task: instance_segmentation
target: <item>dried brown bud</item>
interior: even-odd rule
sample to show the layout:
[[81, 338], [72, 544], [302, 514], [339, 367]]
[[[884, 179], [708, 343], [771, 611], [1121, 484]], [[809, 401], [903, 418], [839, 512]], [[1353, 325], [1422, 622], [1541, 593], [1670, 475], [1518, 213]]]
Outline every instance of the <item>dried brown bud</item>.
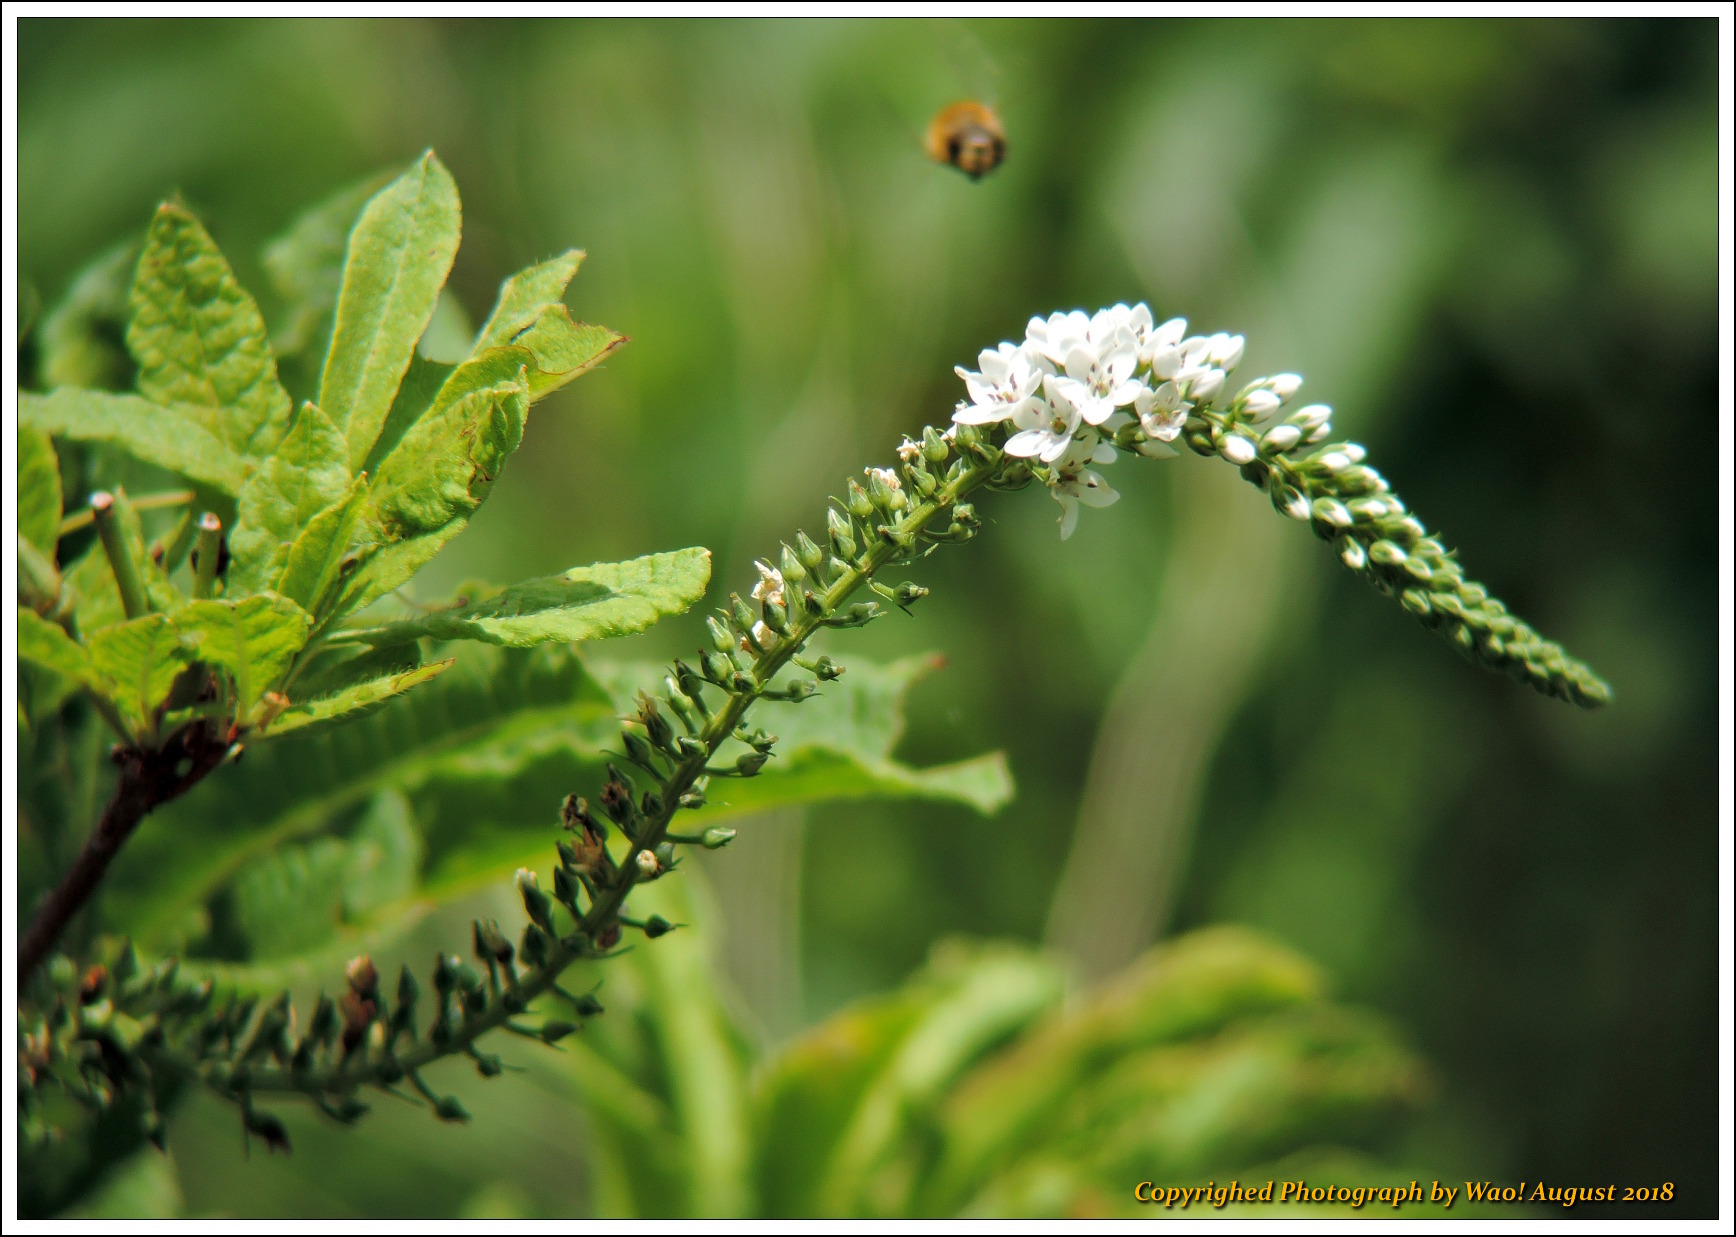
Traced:
[[100, 963], [89, 968], [81, 981], [79, 993], [81, 1005], [89, 1005], [101, 998], [108, 979], [108, 969]]
[[341, 1041], [345, 1054], [351, 1052], [364, 1038], [377, 1013], [376, 1003], [353, 990], [344, 994], [339, 1004], [343, 1020], [343, 1027]]

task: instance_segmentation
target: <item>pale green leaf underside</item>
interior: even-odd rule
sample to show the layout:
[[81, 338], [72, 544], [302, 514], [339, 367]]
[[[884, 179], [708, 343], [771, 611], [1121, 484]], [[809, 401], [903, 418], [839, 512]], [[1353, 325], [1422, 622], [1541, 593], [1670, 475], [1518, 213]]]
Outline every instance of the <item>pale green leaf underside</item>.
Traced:
[[43, 395], [22, 392], [19, 397], [20, 422], [55, 436], [76, 441], [100, 443], [231, 496], [238, 494], [248, 474], [244, 461], [201, 425], [197, 410], [160, 406], [136, 395], [65, 388]]
[[276, 739], [319, 724], [331, 722], [370, 710], [411, 689], [438, 677], [454, 664], [454, 659], [447, 659], [352, 685], [329, 696], [293, 706], [282, 714], [262, 737]]
[[685, 611], [703, 596], [710, 577], [710, 552], [702, 548], [692, 548], [621, 562], [577, 567], [559, 575], [521, 582], [480, 601], [369, 630], [366, 637], [374, 644], [394, 644], [425, 637], [440, 640], [468, 639], [522, 648], [549, 641], [573, 642], [614, 637], [641, 631], [663, 617]]
[[199, 222], [183, 209], [168, 203], [158, 209], [147, 236], [130, 296], [131, 316], [126, 340], [138, 367], [138, 390], [150, 400], [193, 416], [237, 456], [257, 458], [270, 454], [288, 421], [290, 401], [277, 379], [276, 364], [257, 305], [237, 281], [226, 260]]
[[18, 432], [18, 532], [52, 562], [55, 556], [62, 513], [62, 494], [57, 455], [49, 436], [44, 430], [21, 425]]
[[458, 248], [461, 207], [453, 180], [431, 151], [368, 203], [350, 236], [332, 338], [320, 384], [319, 403], [346, 438], [350, 468], [359, 469], [370, 453], [418, 342], [428, 324]]
[[343, 560], [367, 507], [367, 490], [365, 478], [357, 477], [346, 495], [316, 514], [288, 547], [275, 590], [293, 600], [318, 618], [322, 616], [338, 582]]

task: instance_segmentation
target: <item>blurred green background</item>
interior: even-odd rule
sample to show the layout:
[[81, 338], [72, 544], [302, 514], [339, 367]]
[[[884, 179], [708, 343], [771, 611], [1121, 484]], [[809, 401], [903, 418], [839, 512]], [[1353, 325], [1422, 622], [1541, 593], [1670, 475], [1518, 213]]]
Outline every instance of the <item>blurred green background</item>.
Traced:
[[[1032, 492], [983, 503], [989, 536], [919, 573], [932, 599], [839, 644], [879, 656], [942, 649], [950, 666], [917, 688], [902, 753], [926, 763], [1005, 748], [1020, 795], [994, 820], [929, 805], [847, 805], [753, 822], [709, 866], [726, 968], [751, 1028], [770, 1042], [904, 978], [947, 933], [1046, 940], [1086, 979], [1110, 975], [1157, 937], [1209, 922], [1263, 927], [1326, 966], [1343, 996], [1391, 1015], [1438, 1069], [1439, 1095], [1405, 1159], [1453, 1175], [1675, 1185], [1672, 1219], [1712, 1213], [1715, 1174], [1715, 569], [1716, 27], [1713, 21], [1002, 22], [28, 21], [19, 22], [19, 274], [23, 298], [53, 304], [83, 261], [141, 228], [162, 196], [184, 196], [256, 293], [259, 247], [308, 203], [432, 145], [458, 179], [466, 224], [451, 287], [475, 322], [507, 273], [574, 244], [591, 252], [570, 297], [576, 313], [634, 337], [603, 369], [543, 405], [487, 508], [429, 571], [428, 589], [474, 575], [508, 580], [695, 543], [716, 550], [721, 592], [750, 580], [749, 560], [821, 513], [827, 491], [960, 397], [951, 368], [1046, 311], [1142, 299], [1203, 329], [1247, 332], [1246, 374], [1296, 370], [1411, 504], [1515, 610], [1592, 662], [1616, 687], [1613, 707], [1584, 714], [1467, 667], [1225, 470], [1192, 458], [1113, 470], [1124, 500], [1059, 543], [1053, 505]], [[357, 1132], [298, 1122], [296, 1159], [243, 1162], [228, 1114], [200, 1100], [171, 1135], [187, 1207], [203, 1210], [570, 1212], [587, 1197], [581, 1132], [568, 1093], [542, 1071], [466, 1088], [477, 1122], [457, 1131], [387, 1108]], [[987, 99], [1006, 120], [1008, 163], [978, 184], [923, 158], [927, 117], [960, 96]], [[635, 642], [647, 654], [691, 647], [695, 621], [674, 620]]]

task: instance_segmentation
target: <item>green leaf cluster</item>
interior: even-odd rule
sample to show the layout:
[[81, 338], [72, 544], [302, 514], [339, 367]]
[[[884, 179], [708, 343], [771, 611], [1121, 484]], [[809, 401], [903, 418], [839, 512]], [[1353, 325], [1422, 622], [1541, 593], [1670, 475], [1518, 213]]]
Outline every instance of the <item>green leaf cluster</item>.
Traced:
[[[311, 350], [329, 321], [317, 390], [297, 408], [285, 388], [264, 316], [202, 224], [179, 203], [163, 204], [140, 242], [103, 255], [43, 323], [41, 371], [53, 389], [20, 396], [21, 531], [30, 567], [20, 601], [21, 655], [54, 689], [38, 698], [52, 704], [81, 689], [128, 744], [151, 749], [179, 725], [211, 724], [234, 740], [253, 742], [367, 708], [440, 672], [365, 676], [366, 658], [330, 659], [328, 649], [355, 645], [353, 612], [400, 587], [469, 521], [520, 440], [531, 404], [592, 367], [624, 340], [614, 332], [573, 322], [561, 300], [582, 256], [577, 250], [513, 276], [467, 358], [453, 367], [417, 355], [459, 245], [460, 203], [451, 177], [431, 152], [387, 183], [349, 189], [311, 211], [267, 247], [264, 263], [287, 313], [275, 336], [291, 356]], [[491, 606], [438, 623], [398, 625], [393, 641], [473, 639], [519, 646], [626, 634], [691, 604], [704, 592], [710, 560], [693, 549], [627, 564], [601, 565], [497, 593]], [[179, 476], [191, 488], [164, 496], [179, 518], [154, 541], [147, 539], [139, 501], [117, 494], [110, 529], [100, 540], [61, 538], [83, 515], [65, 510], [54, 443], [79, 443]], [[200, 514], [226, 523], [222, 571], [202, 583], [195, 562]], [[134, 390], [113, 390], [123, 368], [107, 353], [118, 326]]]
[[[1056, 960], [1021, 944], [949, 941], [901, 988], [847, 1008], [762, 1058], [732, 1028], [724, 998], [708, 984], [703, 931], [678, 935], [611, 964], [606, 991], [613, 1016], [590, 1023], [582, 1043], [563, 1044], [596, 1139], [596, 1211], [609, 1216], [727, 1215], [880, 1217], [1150, 1216], [1131, 1196], [1139, 1180], [1227, 1180], [1286, 1157], [1358, 1149], [1366, 1157], [1389, 1153], [1393, 1132], [1430, 1094], [1427, 1072], [1379, 1018], [1331, 1001], [1318, 971], [1294, 953], [1248, 930], [1218, 927], [1183, 936], [1153, 950], [1106, 988], [1070, 997]], [[662, 885], [651, 888], [664, 915], [692, 917], [694, 908]]]

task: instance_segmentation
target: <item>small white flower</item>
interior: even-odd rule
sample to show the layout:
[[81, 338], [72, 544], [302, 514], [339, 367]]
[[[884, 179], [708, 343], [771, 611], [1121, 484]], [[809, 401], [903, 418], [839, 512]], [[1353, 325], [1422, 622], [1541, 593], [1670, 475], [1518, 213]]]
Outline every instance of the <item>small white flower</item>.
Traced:
[[1282, 401], [1276, 393], [1268, 389], [1257, 389], [1243, 393], [1238, 399], [1238, 410], [1250, 420], [1257, 422], [1263, 420], [1278, 410]]
[[877, 480], [892, 490], [898, 490], [902, 488], [901, 481], [897, 474], [890, 469], [872, 466], [864, 468], [865, 475]]
[[1069, 539], [1076, 525], [1080, 503], [1095, 508], [1107, 507], [1119, 499], [1119, 494], [1093, 469], [1080, 467], [1062, 471], [1050, 487], [1051, 493], [1061, 507], [1060, 528], [1061, 539]]
[[920, 459], [923, 454], [922, 444], [912, 441], [907, 435], [898, 446], [897, 452], [903, 462], [912, 463]]
[[1225, 371], [1233, 370], [1242, 358], [1245, 350], [1245, 341], [1242, 335], [1227, 335], [1219, 333], [1213, 336], [1210, 358], [1215, 365]]
[[1182, 400], [1180, 391], [1175, 381], [1164, 381], [1155, 389], [1145, 391], [1136, 398], [1134, 408], [1144, 432], [1151, 438], [1167, 443], [1179, 436], [1192, 405]]
[[1028, 409], [1013, 421], [1020, 431], [1007, 439], [1002, 449], [1009, 455], [1022, 458], [1036, 457], [1046, 463], [1054, 463], [1067, 451], [1081, 422], [1080, 410], [1058, 386], [1058, 379], [1053, 375], [1045, 375], [1042, 383], [1043, 399], [1035, 410]]
[[954, 421], [967, 424], [992, 424], [1013, 418], [1033, 403], [1042, 375], [1022, 350], [1009, 343], [1001, 343], [996, 350], [983, 350], [979, 356], [980, 371], [974, 372], [955, 366], [955, 371], [966, 384], [972, 402], [959, 404], [954, 414]]
[[753, 589], [751, 595], [754, 600], [764, 601], [769, 600], [781, 605], [785, 604], [785, 581], [781, 571], [762, 560], [755, 560], [754, 565], [762, 577]]
[[1077, 346], [1087, 345], [1093, 320], [1081, 311], [1052, 313], [1047, 319], [1032, 317], [1027, 324], [1025, 345], [1026, 353], [1033, 361], [1044, 363], [1055, 372], [1064, 367], [1067, 353]]
[[1133, 403], [1145, 386], [1131, 378], [1138, 358], [1131, 336], [1119, 332], [1106, 341], [1109, 350], [1105, 352], [1083, 346], [1074, 347], [1065, 358], [1066, 375], [1055, 378], [1056, 386], [1077, 406], [1084, 421], [1092, 426], [1101, 425], [1120, 407]]
[[1266, 380], [1271, 390], [1277, 394], [1281, 402], [1288, 403], [1295, 395], [1303, 383], [1302, 376], [1286, 372], [1274, 376]]

